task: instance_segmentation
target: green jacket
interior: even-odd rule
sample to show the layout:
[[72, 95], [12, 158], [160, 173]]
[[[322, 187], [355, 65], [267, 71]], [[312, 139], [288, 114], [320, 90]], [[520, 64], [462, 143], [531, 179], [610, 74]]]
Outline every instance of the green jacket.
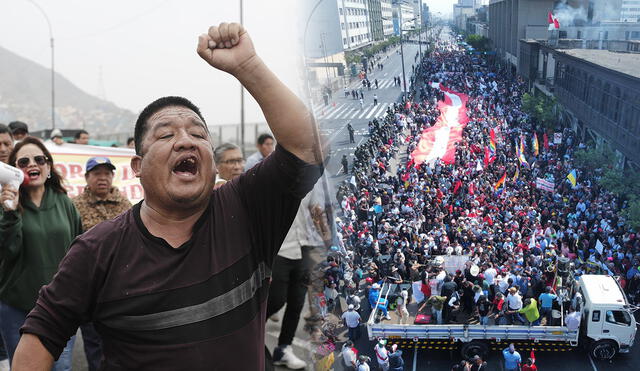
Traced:
[[0, 301], [21, 310], [29, 311], [34, 307], [40, 288], [49, 283], [57, 271], [59, 263], [65, 255], [73, 239], [82, 232], [82, 226], [79, 214], [69, 198], [64, 194], [55, 192], [47, 188], [39, 208], [29, 200], [25, 200], [22, 214], [18, 211], [4, 212], [0, 209]]

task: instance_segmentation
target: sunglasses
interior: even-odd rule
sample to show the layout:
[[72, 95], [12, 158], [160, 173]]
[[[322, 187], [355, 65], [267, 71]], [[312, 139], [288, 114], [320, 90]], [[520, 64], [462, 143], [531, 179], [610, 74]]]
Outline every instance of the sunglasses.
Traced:
[[[24, 168], [28, 167], [32, 159], [28, 157], [24, 157], [17, 160], [16, 163], [17, 164], [19, 168]], [[38, 165], [41, 166], [45, 165], [47, 162], [47, 157], [43, 155], [39, 155], [33, 157], [34, 162]]]

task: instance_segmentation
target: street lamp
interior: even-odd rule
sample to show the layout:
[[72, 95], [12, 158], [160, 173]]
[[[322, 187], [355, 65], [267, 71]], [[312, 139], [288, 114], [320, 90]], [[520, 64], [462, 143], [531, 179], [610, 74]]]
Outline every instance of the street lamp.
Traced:
[[51, 24], [49, 19], [47, 15], [44, 11], [36, 2], [32, 0], [27, 0], [31, 3], [41, 12], [45, 19], [47, 23], [50, 37], [51, 59], [51, 114], [52, 130], [55, 129], [55, 80], [54, 57], [54, 39]]

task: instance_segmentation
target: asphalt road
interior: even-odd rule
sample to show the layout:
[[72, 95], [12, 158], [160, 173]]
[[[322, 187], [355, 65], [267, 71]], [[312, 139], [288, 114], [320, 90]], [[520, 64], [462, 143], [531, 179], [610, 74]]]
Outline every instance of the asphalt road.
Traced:
[[[398, 100], [402, 93], [402, 87], [393, 84], [393, 77], [402, 77], [402, 70], [401, 55], [396, 52], [399, 48], [390, 51], [389, 56], [383, 56], [379, 63], [384, 63], [384, 67], [381, 71], [376, 68], [370, 73], [368, 77], [372, 84], [371, 90], [364, 88], [364, 103], [362, 109], [358, 100], [345, 96], [342, 90], [333, 93], [328, 105], [319, 104], [314, 107], [314, 113], [319, 125], [321, 133], [327, 135], [331, 144], [331, 159], [326, 171], [338, 182], [347, 177], [343, 175], [335, 176], [341, 169], [340, 161], [343, 154], [347, 154], [350, 167], [353, 157], [353, 153], [357, 145], [363, 142], [368, 136], [368, 122], [374, 118], [382, 116], [388, 107]], [[418, 44], [410, 43], [403, 46], [407, 87], [408, 89], [412, 72], [412, 66], [416, 63], [414, 59], [419, 49]], [[349, 144], [348, 124], [352, 125], [355, 131], [355, 143]], [[362, 87], [360, 80], [356, 79], [348, 85], [349, 89]], [[377, 95], [378, 104], [374, 105], [373, 94]], [[373, 85], [376, 78], [378, 82], [378, 89]]]

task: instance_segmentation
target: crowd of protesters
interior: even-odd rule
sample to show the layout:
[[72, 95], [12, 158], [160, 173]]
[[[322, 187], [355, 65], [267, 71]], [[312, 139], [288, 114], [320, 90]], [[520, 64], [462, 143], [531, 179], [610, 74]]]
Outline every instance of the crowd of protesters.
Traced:
[[[336, 223], [340, 244], [333, 249], [325, 280], [334, 301], [338, 292], [350, 303], [366, 289], [370, 306], [379, 308], [382, 319], [390, 320], [389, 312], [396, 310], [398, 323], [407, 323], [406, 303], [417, 303], [418, 313], [428, 313], [427, 323], [478, 323], [483, 324], [562, 325], [553, 311], [562, 308], [570, 314], [580, 312], [580, 294], [560, 297], [556, 293], [557, 264], [570, 264], [573, 274], [598, 273], [619, 276], [621, 285], [633, 301], [640, 287], [640, 240], [621, 215], [622, 202], [598, 184], [600, 173], [579, 168], [574, 161], [575, 151], [588, 147], [569, 129], [556, 128], [556, 138], [522, 111], [521, 100], [527, 86], [518, 76], [465, 52], [455, 43], [440, 41], [431, 55], [423, 59], [412, 79], [412, 91], [405, 101], [388, 109], [384, 116], [369, 123], [369, 139], [356, 149], [350, 178], [339, 187], [337, 197], [340, 207]], [[455, 161], [416, 164], [410, 155], [418, 146], [422, 131], [436, 124], [439, 114], [438, 105], [444, 98], [443, 91], [432, 86], [432, 81], [451, 91], [469, 96], [465, 108], [469, 120], [456, 147]], [[444, 271], [442, 263], [444, 256], [467, 256], [467, 261], [454, 272]], [[553, 191], [536, 188], [538, 178], [554, 184]], [[398, 284], [385, 300], [384, 283]], [[576, 326], [575, 315], [563, 325]], [[574, 170], [575, 185], [567, 177]], [[525, 149], [519, 157], [518, 147]]]

